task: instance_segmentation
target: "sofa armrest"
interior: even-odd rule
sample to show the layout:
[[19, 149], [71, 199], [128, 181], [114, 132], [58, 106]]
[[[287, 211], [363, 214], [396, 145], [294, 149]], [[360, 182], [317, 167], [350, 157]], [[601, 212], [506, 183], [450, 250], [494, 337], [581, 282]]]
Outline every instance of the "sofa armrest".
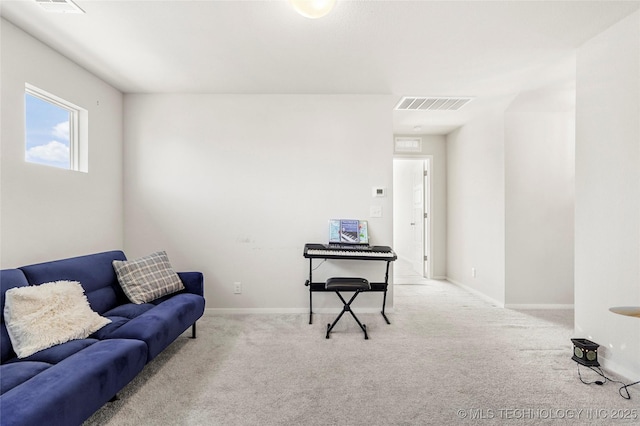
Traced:
[[202, 272], [178, 272], [178, 275], [185, 287], [186, 292], [199, 295], [204, 297], [204, 278]]

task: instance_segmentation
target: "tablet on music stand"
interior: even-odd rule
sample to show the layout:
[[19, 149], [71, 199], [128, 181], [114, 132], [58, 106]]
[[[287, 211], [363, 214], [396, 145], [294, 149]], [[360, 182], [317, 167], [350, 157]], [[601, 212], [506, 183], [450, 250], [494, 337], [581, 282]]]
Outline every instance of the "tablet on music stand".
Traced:
[[366, 220], [342, 219], [331, 219], [329, 222], [329, 244], [342, 244], [365, 245], [369, 245], [368, 224]]

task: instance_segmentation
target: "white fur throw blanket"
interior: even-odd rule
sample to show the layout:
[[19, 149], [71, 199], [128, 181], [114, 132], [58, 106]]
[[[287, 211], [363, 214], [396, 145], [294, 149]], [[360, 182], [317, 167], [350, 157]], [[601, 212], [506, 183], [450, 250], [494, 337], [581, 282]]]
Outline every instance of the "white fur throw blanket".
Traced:
[[102, 317], [91, 309], [80, 283], [73, 281], [58, 281], [34, 286], [21, 287], [9, 289], [6, 293], [5, 298], [4, 319], [13, 348], [19, 358], [23, 358], [41, 350], [72, 340], [85, 338], [112, 321], [107, 318]]

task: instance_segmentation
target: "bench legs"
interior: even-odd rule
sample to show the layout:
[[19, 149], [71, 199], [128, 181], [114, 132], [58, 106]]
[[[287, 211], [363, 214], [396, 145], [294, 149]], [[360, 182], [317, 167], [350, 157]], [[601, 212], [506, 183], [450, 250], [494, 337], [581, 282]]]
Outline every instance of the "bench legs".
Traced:
[[327, 324], [327, 329], [326, 338], [328, 339], [331, 331], [343, 315], [345, 312], [349, 312], [358, 324], [364, 333], [364, 338], [368, 340], [368, 333], [367, 335], [366, 325], [361, 323], [357, 317], [351, 309], [350, 305], [355, 299], [361, 291], [357, 289], [354, 293], [350, 300], [347, 303], [338, 291], [335, 292], [342, 301], [344, 305], [342, 310], [338, 316], [332, 324]]

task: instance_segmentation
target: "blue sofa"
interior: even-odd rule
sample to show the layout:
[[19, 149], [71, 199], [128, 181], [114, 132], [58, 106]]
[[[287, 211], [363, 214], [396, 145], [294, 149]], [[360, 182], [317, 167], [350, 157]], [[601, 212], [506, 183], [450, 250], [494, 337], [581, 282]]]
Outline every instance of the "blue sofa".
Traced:
[[[186, 289], [148, 303], [134, 304], [129, 301], [120, 287], [112, 264], [112, 260], [127, 260], [123, 251], [110, 251], [0, 271], [2, 321], [0, 325], [0, 425], [79, 425], [110, 400], [139, 373], [153, 359], [191, 326], [193, 338], [196, 334], [195, 323], [204, 314], [203, 275], [198, 272], [177, 273]], [[92, 309], [112, 321], [87, 338], [69, 341], [38, 352], [19, 360], [13, 350], [4, 320], [5, 292], [11, 288], [40, 284], [61, 280], [78, 281], [82, 286]]]

